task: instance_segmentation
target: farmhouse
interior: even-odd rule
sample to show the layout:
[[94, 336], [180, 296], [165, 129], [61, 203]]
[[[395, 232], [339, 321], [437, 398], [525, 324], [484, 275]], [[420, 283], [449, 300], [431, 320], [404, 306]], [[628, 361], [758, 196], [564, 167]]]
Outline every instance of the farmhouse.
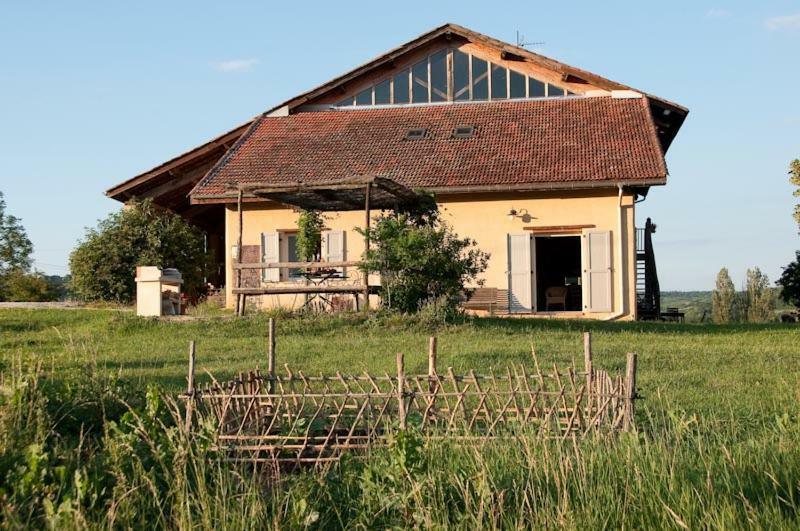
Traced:
[[[245, 124], [108, 190], [106, 195], [121, 201], [147, 197], [204, 229], [218, 268], [209, 280], [224, 287], [228, 307], [245, 299], [258, 305], [299, 307], [315, 297], [329, 305], [375, 305], [377, 278], [364, 279], [356, 266], [368, 242], [356, 232], [375, 212], [415, 200], [419, 188], [434, 194], [446, 219], [459, 235], [472, 237], [491, 256], [483, 284], [464, 305], [477, 311], [606, 319], [632, 319], [652, 316], [659, 311], [658, 286], [649, 220], [637, 229], [635, 209], [653, 186], [666, 184], [668, 174], [664, 157], [689, 111], [685, 107], [453, 24], [446, 23], [317, 88], [277, 105]], [[322, 258], [330, 267], [310, 270], [298, 262], [296, 244], [297, 221], [301, 208], [326, 211]]]

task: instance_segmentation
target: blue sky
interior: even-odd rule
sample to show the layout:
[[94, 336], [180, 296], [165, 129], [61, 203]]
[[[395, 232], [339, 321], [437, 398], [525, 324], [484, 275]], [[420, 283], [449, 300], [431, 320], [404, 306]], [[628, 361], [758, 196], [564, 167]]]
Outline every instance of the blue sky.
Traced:
[[0, 181], [10, 212], [22, 218], [35, 247], [36, 267], [50, 273], [65, 273], [68, 256], [84, 229], [120, 206], [102, 194], [105, 189], [233, 127], [275, 104], [323, 82], [442, 23], [454, 22], [507, 41], [514, 41], [517, 29], [530, 41], [544, 42], [532, 50], [688, 106], [692, 112], [667, 156], [671, 177], [667, 187], [654, 188], [637, 212], [640, 224], [650, 215], [659, 226], [654, 242], [663, 289], [711, 289], [718, 268], [726, 265], [739, 284], [747, 267], [758, 265], [774, 280], [800, 244], [791, 215], [793, 200], [787, 174], [788, 162], [800, 155], [800, 1], [673, 2], [414, 2], [398, 3], [358, 2], [281, 2], [279, 7], [265, 2], [4, 2], [0, 24]]

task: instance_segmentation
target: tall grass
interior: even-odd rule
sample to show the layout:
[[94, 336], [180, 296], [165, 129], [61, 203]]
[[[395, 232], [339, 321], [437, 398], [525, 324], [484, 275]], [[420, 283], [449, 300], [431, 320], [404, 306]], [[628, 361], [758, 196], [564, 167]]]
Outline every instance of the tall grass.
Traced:
[[[741, 430], [737, 418], [710, 418], [682, 413], [655, 394], [639, 412], [637, 433], [572, 441], [542, 441], [530, 436], [472, 446], [426, 441], [411, 431], [397, 433], [389, 446], [366, 459], [349, 458], [324, 470], [268, 471], [222, 461], [210, 450], [213, 426], [203, 426], [190, 437], [179, 428], [180, 410], [168, 395], [152, 387], [141, 397], [106, 375], [91, 374], [69, 383], [40, 367], [25, 369], [17, 366], [3, 372], [0, 418], [0, 521], [4, 527], [233, 529], [372, 528], [406, 527], [476, 529], [546, 527], [589, 528], [796, 528], [800, 522], [800, 426], [796, 409]], [[69, 410], [87, 411], [91, 406], [103, 413], [82, 424]]]

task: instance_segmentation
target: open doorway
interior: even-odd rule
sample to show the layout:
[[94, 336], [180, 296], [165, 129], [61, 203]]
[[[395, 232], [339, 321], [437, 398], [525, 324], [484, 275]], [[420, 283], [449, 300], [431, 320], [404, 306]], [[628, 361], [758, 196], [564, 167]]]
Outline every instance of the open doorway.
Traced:
[[536, 286], [535, 292], [538, 311], [582, 311], [581, 262], [581, 236], [540, 236], [536, 235], [535, 240], [536, 272], [535, 276]]

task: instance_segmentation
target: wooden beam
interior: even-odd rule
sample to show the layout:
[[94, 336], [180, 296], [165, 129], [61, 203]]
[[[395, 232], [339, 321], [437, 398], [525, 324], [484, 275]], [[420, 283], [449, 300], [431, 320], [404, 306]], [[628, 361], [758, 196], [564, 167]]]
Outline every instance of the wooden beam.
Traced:
[[339, 261], [337, 262], [286, 262], [264, 263], [259, 262], [247, 263], [237, 263], [233, 265], [234, 270], [251, 269], [296, 268], [310, 269], [317, 268], [356, 267], [362, 265], [363, 261]]
[[151, 189], [142, 192], [138, 197], [151, 197], [156, 199], [160, 196], [197, 182], [201, 179], [214, 164], [216, 160], [210, 160], [209, 162], [185, 173], [170, 171], [170, 174], [177, 176], [162, 184]]
[[[365, 254], [364, 258], [367, 259], [370, 248], [370, 226], [371, 222], [370, 217], [370, 199], [372, 184], [371, 182], [366, 185], [365, 192], [365, 230], [364, 234]], [[369, 296], [369, 271], [364, 271], [363, 289], [365, 298], [364, 307], [365, 312], [369, 312], [370, 305]]]
[[249, 295], [264, 295], [287, 294], [312, 294], [317, 293], [326, 294], [347, 294], [360, 293], [364, 292], [364, 288], [361, 284], [339, 285], [321, 285], [317, 286], [298, 284], [296, 285], [284, 285], [267, 287], [237, 288], [232, 289], [234, 294]]
[[530, 227], [524, 227], [523, 230], [530, 231], [536, 233], [579, 233], [584, 229], [591, 229], [597, 226], [593, 224], [582, 224], [580, 225], [570, 225], [552, 226]]
[[[243, 257], [242, 241], [243, 229], [243, 213], [242, 202], [243, 194], [242, 190], [239, 190], [237, 202], [238, 224], [237, 253], [237, 262], [241, 265]], [[236, 305], [236, 314], [240, 316], [242, 308], [242, 299], [243, 297], [237, 294]], [[241, 282], [242, 274], [240, 269], [237, 273], [236, 288], [241, 288]]]

